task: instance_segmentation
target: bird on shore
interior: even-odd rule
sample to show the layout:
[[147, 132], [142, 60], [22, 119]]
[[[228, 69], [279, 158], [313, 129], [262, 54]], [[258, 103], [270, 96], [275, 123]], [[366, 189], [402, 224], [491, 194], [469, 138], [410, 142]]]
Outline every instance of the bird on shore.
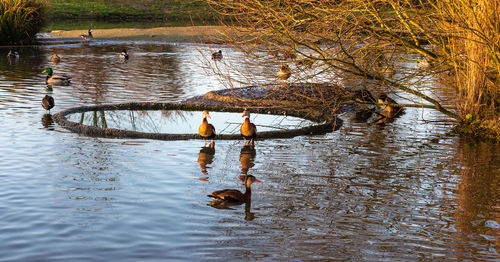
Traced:
[[247, 139], [249, 139], [250, 140], [248, 144], [253, 146], [254, 144], [254, 139], [256, 138], [257, 134], [257, 129], [255, 125], [256, 124], [251, 123], [250, 120], [250, 113], [246, 108], [243, 112], [243, 113], [242, 117], [246, 117], [240, 129], [241, 134], [244, 139], [244, 145], [247, 145]]
[[287, 80], [291, 75], [291, 70], [289, 66], [285, 64], [283, 64], [279, 70], [277, 74], [278, 81], [281, 86], [281, 81], [285, 81], [285, 85]]
[[56, 64], [60, 62], [60, 58], [57, 54], [53, 54], [50, 59], [50, 61]]
[[52, 109], [55, 105], [54, 98], [52, 96], [46, 95], [45, 96], [42, 100], [42, 106], [45, 110], [45, 114], [46, 114], [48, 109], [49, 113], [50, 115], [50, 109]]
[[19, 58], [19, 55], [17, 51], [15, 51], [9, 50], [9, 53], [7, 54], [7, 58], [11, 59], [14, 58], [14, 59]]
[[218, 61], [222, 60], [223, 56], [222, 51], [220, 50], [217, 52], [212, 53], [212, 60], [217, 61]]
[[206, 110], [205, 109], [202, 113], [202, 117], [203, 117], [202, 123], [199, 127], [199, 133], [202, 138], [203, 138], [204, 142], [204, 146], [206, 146], [206, 141], [207, 139], [211, 139], [211, 144], [213, 144], [214, 140], [213, 140], [216, 135], [215, 129], [213, 125], [208, 123], [207, 117], [208, 118], [210, 118], [209, 112]]
[[121, 53], [120, 54], [120, 58], [124, 60], [128, 60], [129, 58], [129, 56], [126, 50], [127, 49], [123, 49]]
[[47, 73], [46, 80], [45, 79], [46, 84], [55, 85], [67, 85], [71, 82], [71, 78], [65, 75], [54, 75], [53, 72], [52, 68], [48, 68], [41, 72], [43, 73]]
[[89, 29], [88, 32], [88, 34], [86, 35], [80, 35], [81, 38], [86, 41], [89, 41], [93, 39], [92, 30], [93, 29]]
[[215, 200], [233, 202], [239, 203], [243, 203], [248, 201], [251, 200], [251, 184], [255, 182], [261, 182], [261, 181], [257, 179], [252, 175], [247, 175], [245, 179], [245, 194], [240, 191], [235, 189], [225, 189], [213, 192], [209, 195], [208, 196], [213, 198]]

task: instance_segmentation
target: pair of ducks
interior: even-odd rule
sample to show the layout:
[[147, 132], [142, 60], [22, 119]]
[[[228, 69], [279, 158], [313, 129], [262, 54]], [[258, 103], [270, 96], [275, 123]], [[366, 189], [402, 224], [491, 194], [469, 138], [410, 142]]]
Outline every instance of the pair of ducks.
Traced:
[[[243, 112], [242, 117], [246, 117], [240, 129], [241, 134], [244, 139], [244, 145], [247, 145], [247, 140], [249, 140], [249, 145], [253, 145], [257, 134], [257, 130], [256, 125], [250, 122], [250, 113], [246, 108]], [[215, 127], [211, 124], [209, 124], [207, 118], [210, 118], [209, 112], [205, 109], [202, 114], [203, 119], [202, 123], [199, 127], [199, 133], [201, 137], [202, 137], [204, 141], [204, 145], [206, 145], [206, 140], [211, 139], [213, 144], [213, 140], [216, 136]]]

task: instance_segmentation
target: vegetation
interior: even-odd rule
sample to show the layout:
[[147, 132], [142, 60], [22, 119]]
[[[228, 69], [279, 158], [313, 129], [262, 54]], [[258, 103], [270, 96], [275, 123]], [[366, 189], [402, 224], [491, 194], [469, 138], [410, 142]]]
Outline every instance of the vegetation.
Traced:
[[[385, 92], [406, 93], [410, 100], [405, 106], [434, 108], [456, 120], [461, 130], [476, 135], [488, 136], [500, 140], [499, 128], [500, 122], [500, 3], [496, 0], [471, 1], [465, 0], [352, 0], [342, 1], [320, 0], [285, 1], [279, 0], [206, 0], [232, 30], [227, 30], [226, 39], [230, 41], [251, 59], [260, 63], [285, 63], [293, 65], [295, 80], [305, 82], [319, 80], [329, 82], [352, 82], [356, 79], [372, 92]], [[310, 97], [311, 104], [320, 107], [336, 108], [340, 106], [339, 102]], [[444, 102], [451, 92], [457, 95], [455, 103]], [[251, 71], [238, 73], [245, 76], [252, 75]]]
[[207, 4], [200, 0], [146, 0], [142, 1], [124, 0], [47, 0], [49, 5], [49, 17], [52, 19], [85, 19], [110, 20], [149, 20], [153, 19], [168, 20], [206, 20], [212, 17]]
[[31, 44], [34, 40], [35, 34], [39, 32], [45, 21], [44, 6], [39, 0], [2, 0], [0, 3], [0, 45]]

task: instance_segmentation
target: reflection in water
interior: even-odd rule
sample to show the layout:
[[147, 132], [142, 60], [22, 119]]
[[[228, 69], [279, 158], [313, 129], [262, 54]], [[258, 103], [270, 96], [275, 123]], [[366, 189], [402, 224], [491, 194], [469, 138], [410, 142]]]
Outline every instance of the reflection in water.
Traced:
[[247, 175], [249, 169], [253, 167], [256, 156], [256, 151], [254, 146], [248, 145], [244, 145], [241, 150], [240, 153], [241, 173], [242, 174]]
[[244, 203], [245, 205], [244, 210], [245, 214], [244, 216], [244, 220], [249, 221], [253, 220], [255, 218], [255, 214], [251, 211], [251, 200], [249, 200], [242, 202], [238, 202], [222, 201], [214, 199], [208, 204], [208, 205], [217, 209], [233, 209], [232, 207], [241, 205]]
[[207, 168], [211, 168], [206, 166], [212, 164], [214, 158], [215, 152], [215, 143], [212, 141], [208, 147], [202, 147], [198, 155], [198, 162], [200, 166], [202, 174], [208, 174]]
[[[454, 242], [460, 254], [468, 251], [470, 243], [477, 243], [485, 248], [491, 250], [495, 249], [497, 254], [500, 252], [500, 176], [500, 162], [495, 162], [494, 160], [500, 152], [499, 147], [492, 147], [489, 143], [474, 141], [471, 139], [460, 139], [461, 144], [458, 156], [464, 167], [460, 170], [461, 180], [457, 186], [456, 195], [456, 208], [454, 212], [454, 216], [456, 220], [456, 227], [459, 233], [456, 237], [458, 241]], [[481, 259], [498, 259], [498, 257], [485, 255]], [[457, 259], [464, 259], [462, 256]], [[474, 233], [482, 232], [478, 235]]]
[[[193, 134], [199, 132], [199, 115], [203, 112], [195, 111], [171, 110], [104, 110], [70, 114], [67, 117], [68, 120], [90, 126], [105, 128], [111, 128], [150, 133], [189, 134]], [[286, 129], [299, 128], [314, 124], [314, 122], [295, 117], [279, 115], [257, 114], [252, 114], [262, 126], [258, 126], [260, 131], [273, 131]], [[241, 125], [239, 122], [240, 114], [227, 112], [212, 112], [211, 124], [218, 127], [217, 134], [237, 134]]]
[[[209, 192], [222, 188], [243, 188], [232, 184], [234, 176], [244, 170], [244, 164], [238, 165], [242, 149], [236, 141], [217, 141], [217, 153], [226, 156], [214, 158], [209, 166], [210, 182], [193, 180], [192, 174], [200, 172], [196, 154], [200, 151], [200, 140], [170, 141], [89, 138], [71, 133], [53, 123], [48, 129], [39, 128], [43, 113], [39, 103], [45, 92], [43, 69], [52, 66], [56, 71], [73, 76], [72, 86], [64, 87], [53, 86], [52, 93], [57, 102], [56, 110], [85, 105], [149, 101], [154, 102], [179, 102], [185, 98], [222, 88], [213, 75], [205, 73], [198, 59], [202, 48], [211, 62], [209, 48], [202, 45], [150, 43], [98, 40], [87, 45], [73, 44], [18, 48], [21, 58], [11, 64], [4, 56], [0, 58], [0, 123], [0, 160], [0, 255], [5, 261], [58, 260], [70, 261], [121, 260], [197, 260], [201, 257], [211, 260], [237, 257], [243, 260], [305, 260], [404, 261], [433, 260], [497, 261], [499, 252], [499, 146], [491, 143], [463, 141], [456, 134], [444, 135], [452, 129], [449, 119], [431, 110], [410, 108], [393, 122], [379, 127], [348, 120], [341, 129], [331, 134], [302, 136], [291, 139], [270, 139], [259, 142], [259, 155], [248, 173], [267, 178], [245, 207], [245, 218], [251, 220], [250, 203], [257, 217], [250, 224], [243, 220], [242, 206], [233, 206], [233, 210], [219, 210], [208, 206], [208, 198], [200, 196], [198, 186]], [[138, 126], [174, 126], [178, 123], [170, 119], [164, 123], [149, 112], [124, 113], [122, 117]], [[275, 79], [276, 65], [248, 63], [248, 68], [268, 83]], [[114, 119], [105, 112], [75, 114], [75, 122], [88, 117], [88, 123], [111, 126]], [[216, 64], [221, 68], [230, 60], [246, 63], [245, 56], [227, 47], [222, 47], [225, 57]], [[228, 133], [239, 133], [241, 114], [236, 114], [236, 119], [214, 125]], [[261, 132], [270, 119], [252, 114], [252, 120]], [[132, 57], [127, 63], [120, 63], [118, 53], [126, 47]], [[61, 55], [61, 62], [54, 66], [48, 59], [54, 52]], [[193, 118], [193, 129], [188, 133], [196, 133], [200, 121], [198, 112]], [[164, 115], [175, 115], [171, 110]], [[0, 49], [5, 55], [9, 49]]]
[[53, 127], [53, 122], [54, 124], [52, 117], [52, 115], [50, 114], [44, 114], [41, 120], [43, 127], [46, 128]]

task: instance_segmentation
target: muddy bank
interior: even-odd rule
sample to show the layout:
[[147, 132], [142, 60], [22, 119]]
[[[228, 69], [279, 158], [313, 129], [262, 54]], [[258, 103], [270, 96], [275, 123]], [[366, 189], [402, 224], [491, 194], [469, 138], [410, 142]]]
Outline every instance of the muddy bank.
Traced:
[[[228, 29], [223, 26], [184, 26], [182, 27], [159, 27], [143, 29], [145, 28], [124, 28], [102, 29], [93, 29], [92, 33], [95, 39], [109, 39], [155, 41], [176, 42], [199, 42], [220, 43], [223, 38], [221, 32]], [[58, 39], [62, 40], [80, 38], [80, 35], [87, 34], [87, 30], [54, 30], [52, 31], [41, 35], [40, 38]]]

